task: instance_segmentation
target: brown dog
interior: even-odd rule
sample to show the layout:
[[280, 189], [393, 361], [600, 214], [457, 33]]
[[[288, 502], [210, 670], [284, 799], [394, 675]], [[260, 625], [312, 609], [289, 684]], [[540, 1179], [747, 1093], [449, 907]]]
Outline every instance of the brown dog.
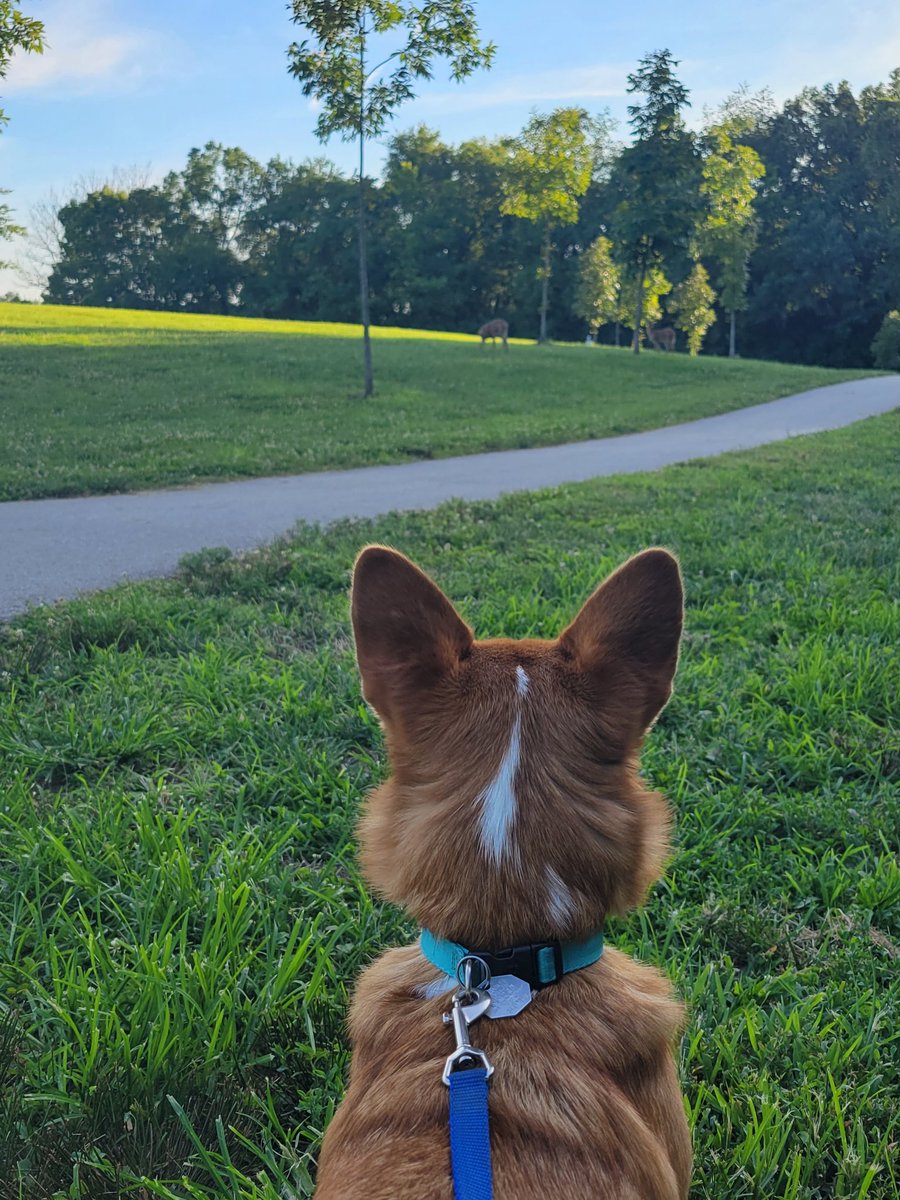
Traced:
[[[662, 797], [645, 789], [638, 775], [638, 753], [644, 734], [670, 696], [682, 625], [682, 588], [677, 561], [665, 550], [651, 549], [629, 560], [596, 590], [567, 629], [555, 641], [495, 639], [479, 642], [435, 584], [401, 554], [372, 545], [356, 561], [351, 603], [364, 695], [382, 719], [393, 775], [369, 796], [360, 828], [361, 862], [368, 881], [434, 934], [467, 947], [498, 950], [524, 943], [575, 942], [597, 932], [608, 914], [622, 914], [639, 902], [658, 875], [668, 846], [669, 816]], [[518, 1016], [478, 1020], [470, 1034], [495, 1065], [489, 1097], [495, 1200], [684, 1200], [692, 1167], [690, 1138], [672, 1054], [684, 1014], [661, 973], [608, 946], [596, 962], [541, 988]], [[455, 1042], [441, 1016], [450, 1008], [452, 985], [416, 945], [388, 951], [362, 974], [349, 1016], [353, 1053], [349, 1089], [323, 1141], [317, 1197], [321, 1200], [452, 1200], [447, 1093], [440, 1075]]]

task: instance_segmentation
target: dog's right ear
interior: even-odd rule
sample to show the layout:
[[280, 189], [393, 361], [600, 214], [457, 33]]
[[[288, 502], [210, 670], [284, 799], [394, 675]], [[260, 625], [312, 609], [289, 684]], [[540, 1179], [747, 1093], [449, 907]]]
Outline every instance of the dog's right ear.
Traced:
[[381, 716], [390, 718], [405, 699], [413, 702], [417, 691], [431, 688], [466, 656], [473, 642], [473, 635], [442, 591], [404, 555], [381, 545], [364, 547], [356, 560], [353, 576], [351, 608], [357, 659], [365, 698]]

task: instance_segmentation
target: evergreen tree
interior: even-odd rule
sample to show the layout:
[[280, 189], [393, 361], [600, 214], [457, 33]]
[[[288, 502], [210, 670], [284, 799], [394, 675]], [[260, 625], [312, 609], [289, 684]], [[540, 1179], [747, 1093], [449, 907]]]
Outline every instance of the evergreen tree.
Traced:
[[638, 71], [628, 77], [628, 92], [645, 97], [642, 103], [629, 105], [630, 122], [636, 141], [622, 152], [612, 175], [620, 197], [612, 217], [612, 237], [621, 263], [635, 280], [634, 352], [639, 353], [644, 299], [644, 281], [649, 268], [682, 258], [701, 215], [699, 158], [693, 137], [683, 124], [682, 109], [689, 105], [688, 92], [673, 73], [678, 63], [667, 50], [653, 52], [641, 60]]

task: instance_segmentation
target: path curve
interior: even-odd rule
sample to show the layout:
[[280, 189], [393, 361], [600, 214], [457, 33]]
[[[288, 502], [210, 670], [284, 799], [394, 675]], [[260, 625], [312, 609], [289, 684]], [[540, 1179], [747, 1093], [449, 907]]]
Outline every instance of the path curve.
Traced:
[[533, 449], [506, 451], [403, 464], [267, 478], [119, 495], [0, 503], [0, 619], [8, 618], [30, 606], [133, 580], [171, 574], [184, 554], [213, 546], [228, 546], [236, 552], [256, 546], [288, 531], [298, 520], [325, 523], [344, 517], [371, 517], [393, 510], [432, 508], [449, 498], [492, 499], [509, 492], [542, 488], [608, 475], [650, 471], [670, 464], [841, 427], [900, 406], [900, 375], [845, 382], [693, 422], [612, 438]]

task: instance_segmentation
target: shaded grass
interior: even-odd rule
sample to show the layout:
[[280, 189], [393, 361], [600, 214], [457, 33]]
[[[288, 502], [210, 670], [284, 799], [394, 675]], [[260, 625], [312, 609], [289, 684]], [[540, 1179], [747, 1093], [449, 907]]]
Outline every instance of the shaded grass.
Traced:
[[666, 969], [691, 1005], [682, 1066], [697, 1152], [693, 1197], [889, 1200], [897, 1195], [900, 903], [897, 707], [897, 442], [898, 413], [840, 431], [645, 475], [334, 527], [240, 558], [218, 551], [190, 557], [177, 579], [130, 587], [31, 614], [0, 630], [0, 1014], [4, 1196], [265, 1198], [311, 1191], [316, 1147], [342, 1086], [342, 1011], [351, 978], [381, 947], [411, 935], [401, 915], [368, 899], [353, 864], [352, 827], [360, 796], [382, 774], [381, 736], [359, 695], [349, 642], [345, 588], [354, 553], [368, 539], [393, 542], [434, 573], [481, 635], [552, 636], [571, 616], [598, 578], [638, 547], [659, 542], [680, 551], [688, 589], [687, 633], [675, 697], [649, 739], [644, 768], [677, 808], [678, 852], [645, 911], [609, 930], [616, 944]]
[[367, 401], [360, 397], [361, 354], [356, 326], [0, 303], [0, 500], [122, 491], [165, 485], [429, 458], [485, 450], [545, 445], [648, 429], [718, 413], [867, 373], [759, 362], [648, 353], [636, 360], [628, 352], [599, 347], [514, 345], [508, 354], [481, 348], [473, 336], [376, 329], [377, 396]]

